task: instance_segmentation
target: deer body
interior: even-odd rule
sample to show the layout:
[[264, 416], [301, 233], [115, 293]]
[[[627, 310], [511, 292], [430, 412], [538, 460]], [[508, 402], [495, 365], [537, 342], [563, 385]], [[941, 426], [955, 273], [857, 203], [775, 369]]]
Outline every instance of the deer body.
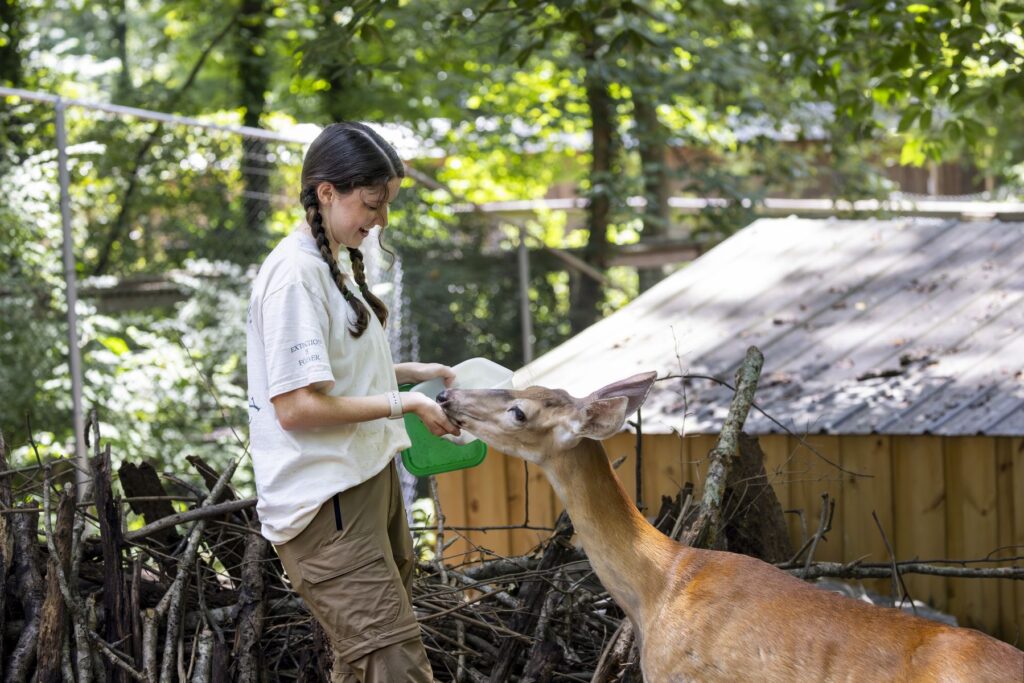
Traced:
[[647, 522], [621, 486], [598, 439], [614, 434], [643, 400], [655, 376], [651, 373], [611, 385], [582, 400], [560, 391], [534, 387], [520, 391], [445, 391], [437, 399], [451, 419], [495, 447], [539, 465], [564, 503], [596, 575], [636, 627], [644, 679], [649, 683], [752, 680], [765, 681], [833, 680], [1024, 681], [1024, 652], [974, 630], [953, 627], [860, 602], [814, 587], [760, 560], [734, 553], [696, 549], [672, 541]]

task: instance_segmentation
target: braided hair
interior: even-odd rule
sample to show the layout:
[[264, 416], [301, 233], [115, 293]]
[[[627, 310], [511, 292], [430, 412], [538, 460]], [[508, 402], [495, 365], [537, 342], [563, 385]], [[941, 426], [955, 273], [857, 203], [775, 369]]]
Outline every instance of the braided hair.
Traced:
[[[356, 339], [364, 333], [369, 321], [369, 313], [363, 302], [346, 286], [346, 279], [331, 251], [315, 189], [321, 182], [329, 182], [338, 192], [347, 193], [363, 187], [379, 189], [382, 203], [387, 202], [388, 182], [393, 179], [405, 177], [404, 165], [392, 146], [368, 126], [357, 122], [343, 122], [330, 125], [312, 142], [305, 156], [302, 170], [300, 200], [321, 255], [329, 267], [333, 279], [340, 292], [355, 314], [355, 320], [349, 330]], [[358, 249], [348, 248], [355, 281], [364, 299], [382, 325], [386, 325], [388, 310], [385, 304], [370, 291], [366, 278], [362, 253]]]

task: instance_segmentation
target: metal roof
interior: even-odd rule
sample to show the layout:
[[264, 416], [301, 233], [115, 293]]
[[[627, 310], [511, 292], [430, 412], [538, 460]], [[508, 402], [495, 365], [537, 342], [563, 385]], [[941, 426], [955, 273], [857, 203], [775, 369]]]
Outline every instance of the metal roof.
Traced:
[[[1024, 435], [1024, 223], [923, 220], [808, 220], [760, 219], [616, 312], [516, 372], [516, 386], [532, 384], [563, 388], [578, 396], [634, 373], [653, 369], [664, 375], [697, 374], [715, 376], [730, 382], [749, 345], [757, 345], [766, 357], [756, 401], [767, 413], [797, 433], [855, 434]], [[642, 412], [644, 432], [718, 433], [732, 392], [707, 380], [668, 379], [657, 382]], [[784, 431], [754, 410], [745, 425], [748, 432], [762, 434]]]

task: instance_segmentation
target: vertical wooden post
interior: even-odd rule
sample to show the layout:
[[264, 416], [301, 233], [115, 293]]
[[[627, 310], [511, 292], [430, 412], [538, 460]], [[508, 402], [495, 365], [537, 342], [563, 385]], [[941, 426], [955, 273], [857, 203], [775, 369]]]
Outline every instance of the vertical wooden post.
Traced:
[[[759, 437], [759, 442], [764, 453], [764, 463], [766, 475], [784, 512], [792, 508], [789, 486], [790, 475], [789, 470], [791, 452], [787, 435], [783, 434], [774, 434]], [[799, 548], [798, 537], [792, 533], [793, 527], [791, 523], [795, 515], [785, 514], [791, 544]]]
[[[993, 437], [950, 437], [945, 440], [948, 533], [949, 539], [947, 550], [950, 557], [973, 559], [985, 557], [998, 547], [996, 474], [996, 461]], [[987, 580], [953, 580], [946, 585], [950, 599], [950, 609], [964, 625], [982, 630], [987, 633], [995, 633], [999, 626], [999, 610], [992, 607], [998, 604], [999, 592], [997, 583]]]
[[[505, 461], [508, 457], [501, 453], [491, 451], [479, 466], [465, 470], [466, 506], [468, 526], [503, 526], [511, 524], [509, 520]], [[475, 544], [501, 555], [507, 555], [511, 552], [509, 530], [496, 529], [486, 533], [473, 531], [469, 535]], [[481, 557], [485, 560], [494, 558]]]
[[[894, 501], [895, 552], [900, 559], [934, 559], [947, 557], [946, 534], [947, 529], [946, 514], [947, 498], [942, 441], [938, 436], [892, 436], [892, 454]], [[947, 609], [946, 579], [942, 577], [917, 575], [904, 577], [913, 598], [925, 601], [941, 610]]]
[[[444, 515], [444, 525], [446, 529], [453, 526], [467, 526], [468, 517], [467, 510], [467, 492], [465, 484], [465, 470], [457, 470], [433, 475], [437, 484], [438, 500], [441, 509], [435, 512]], [[458, 536], [454, 533], [445, 532], [445, 540], [438, 539], [439, 546], [437, 549], [438, 559], [447, 558], [451, 558], [455, 565], [463, 562], [469, 547], [465, 540], [458, 540], [446, 549], [440, 547], [440, 543], [446, 543], [451, 539]]]
[[[1014, 438], [995, 438], [996, 456], [998, 546], [1003, 549], [996, 557], [1016, 556], [1020, 554], [1020, 548], [1016, 547], [1014, 538], [1015, 508], [1024, 506], [1024, 502], [1014, 500], [1014, 468], [1013, 455]], [[999, 580], [997, 584], [999, 589], [1000, 625], [997, 636], [1006, 641], [1020, 643], [1017, 639], [1019, 630], [1024, 629], [1024, 614], [1019, 614], [1016, 593], [1020, 590], [1016, 585], [1017, 581]], [[1024, 495], [1024, 488], [1019, 488], [1017, 496]]]
[[[796, 439], [790, 436], [789, 445], [793, 452], [790, 468], [790, 505], [794, 508], [803, 509], [808, 535], [813, 535], [817, 529], [822, 503], [822, 494], [827, 492], [832, 500], [841, 500], [842, 473], [833, 466], [822, 460]], [[842, 562], [845, 558], [842, 526], [845, 521], [841, 509], [837, 504], [831, 532], [826, 535], [827, 542], [818, 543], [813, 557], [815, 561]], [[808, 435], [804, 440], [835, 464], [840, 462], [839, 437], [830, 435]], [[794, 525], [799, 527], [800, 521], [792, 514], [789, 521], [792, 538]], [[793, 546], [799, 548], [803, 540]]]
[[[1014, 438], [1009, 441], [1012, 466], [1012, 491], [1016, 493], [1013, 499], [1013, 544], [1017, 549], [1024, 548], [1024, 501], [1021, 497], [1021, 493], [1024, 489], [1024, 438]], [[1024, 646], [1024, 586], [1018, 581], [1013, 581], [1016, 596], [1014, 620], [1016, 626], [1014, 640], [1018, 647]]]
[[[851, 436], [840, 437], [840, 451], [843, 468], [851, 472], [864, 474], [870, 477], [859, 477], [854, 474], [843, 473], [842, 494], [837, 505], [841, 512], [842, 530], [845, 561], [851, 561], [866, 555], [866, 562], [886, 562], [890, 559], [882, 537], [872, 519], [872, 511], [876, 515], [891, 543], [894, 529], [891, 472], [890, 437], [881, 435], [863, 436]], [[871, 589], [883, 594], [890, 593], [891, 581], [883, 579], [863, 582]]]

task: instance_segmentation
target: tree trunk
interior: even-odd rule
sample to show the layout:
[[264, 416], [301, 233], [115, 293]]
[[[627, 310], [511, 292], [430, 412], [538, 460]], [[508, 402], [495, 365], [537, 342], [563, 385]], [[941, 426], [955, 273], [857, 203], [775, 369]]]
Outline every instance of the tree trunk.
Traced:
[[5, 1], [0, 3], [0, 34], [3, 38], [0, 42], [0, 84], [12, 87], [23, 87], [23, 64], [20, 43], [23, 36], [23, 27], [25, 11], [24, 3]]
[[[239, 101], [244, 110], [243, 125], [253, 127], [260, 127], [262, 117], [266, 109], [266, 89], [270, 80], [269, 49], [266, 39], [266, 28], [267, 8], [265, 0], [242, 0], [237, 35], [235, 40], [238, 61]], [[270, 189], [270, 176], [273, 166], [268, 160], [267, 142], [258, 138], [242, 139], [243, 149], [242, 177], [244, 185], [243, 204], [243, 219], [246, 233], [254, 238], [246, 241], [251, 247], [254, 255], [263, 253], [267, 234], [267, 223], [270, 213], [269, 193]]]
[[[595, 55], [596, 45], [593, 37], [584, 37], [586, 72], [585, 87], [591, 114], [592, 148], [592, 159], [590, 173], [591, 186], [588, 207], [588, 220], [589, 236], [584, 251], [584, 261], [601, 271], [607, 268], [609, 247], [608, 233], [611, 211], [612, 181], [612, 163], [615, 144], [615, 108], [606, 83], [599, 73], [599, 64]], [[603, 296], [601, 282], [576, 272], [569, 317], [572, 333], [576, 334], [592, 324], [598, 319]]]
[[756, 557], [770, 563], [784, 562], [792, 557], [794, 550], [790, 542], [783, 510], [767, 478], [764, 462], [764, 455], [756, 438], [740, 433], [739, 456], [732, 464], [726, 482], [726, 490], [723, 502], [723, 533], [729, 551]]
[[[24, 34], [25, 3], [16, 1], [6, 0], [0, 2], [0, 85], [18, 88], [24, 87], [24, 70], [23, 55], [20, 44]], [[24, 148], [21, 119], [14, 112], [14, 105], [8, 105], [5, 99], [0, 101], [0, 140], [13, 157], [10, 161], [13, 166], [19, 165], [23, 157], [27, 152]], [[0, 156], [0, 172], [6, 172], [8, 167], [7, 160]], [[0, 654], [2, 654], [2, 644], [0, 644]]]
[[118, 0], [112, 3], [113, 15], [112, 29], [113, 35], [113, 40], [121, 66], [117, 80], [115, 94], [115, 102], [119, 104], [127, 104], [134, 101], [130, 67], [127, 44], [127, 29], [128, 11], [126, 5], [126, 0]]
[[[646, 98], [639, 86], [633, 93], [633, 100], [636, 129], [646, 205], [643, 211], [641, 241], [657, 241], [667, 237], [670, 224], [668, 174], [665, 155], [666, 131], [658, 119], [654, 104]], [[663, 265], [638, 269], [640, 292], [645, 291], [665, 277], [665, 271]]]

